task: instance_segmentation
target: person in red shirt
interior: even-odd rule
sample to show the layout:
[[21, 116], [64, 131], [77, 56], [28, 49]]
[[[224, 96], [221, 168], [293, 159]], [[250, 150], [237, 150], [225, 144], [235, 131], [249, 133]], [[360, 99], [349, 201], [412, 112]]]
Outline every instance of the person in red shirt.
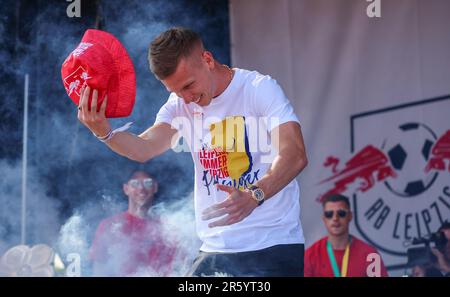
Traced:
[[334, 277], [332, 276], [345, 277], [388, 276], [387, 271], [381, 257], [376, 249], [352, 235], [349, 234], [349, 224], [352, 219], [352, 214], [350, 207], [349, 199], [342, 195], [330, 195], [323, 200], [323, 220], [329, 235], [319, 240], [306, 250], [304, 264], [305, 262], [304, 277]]
[[147, 173], [142, 171], [136, 171], [123, 186], [123, 190], [128, 198], [128, 207], [127, 211], [101, 221], [97, 229], [89, 255], [92, 262], [92, 271], [94, 276], [131, 276], [135, 275], [158, 276], [167, 276], [171, 271], [176, 250], [174, 241], [164, 236], [161, 231], [161, 221], [157, 216], [148, 214], [152, 204], [154, 196], [158, 189], [157, 181]]

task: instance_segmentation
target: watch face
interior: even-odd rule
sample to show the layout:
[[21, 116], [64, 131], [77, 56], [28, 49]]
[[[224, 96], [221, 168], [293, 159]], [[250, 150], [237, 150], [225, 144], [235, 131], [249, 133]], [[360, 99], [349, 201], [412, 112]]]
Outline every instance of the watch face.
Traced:
[[253, 191], [254, 195], [254, 196], [258, 202], [259, 201], [260, 201], [264, 199], [264, 194], [262, 190], [258, 188], [259, 189], [257, 189]]

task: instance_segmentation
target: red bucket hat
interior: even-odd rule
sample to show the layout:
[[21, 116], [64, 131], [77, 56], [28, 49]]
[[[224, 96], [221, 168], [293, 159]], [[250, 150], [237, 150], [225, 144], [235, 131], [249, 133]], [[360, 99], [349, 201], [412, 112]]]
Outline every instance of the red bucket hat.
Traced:
[[[63, 83], [67, 93], [75, 104], [79, 106], [80, 96], [86, 86], [98, 90], [98, 109], [107, 94], [108, 96], [108, 101], [106, 109], [106, 117], [110, 118], [117, 117], [125, 117], [130, 115], [134, 106], [136, 91], [136, 78], [133, 64], [124, 46], [111, 34], [104, 31], [92, 29], [88, 29], [85, 33], [79, 45], [71, 52], [62, 65], [61, 72]], [[90, 106], [92, 98], [92, 94], [89, 99], [89, 106]]]

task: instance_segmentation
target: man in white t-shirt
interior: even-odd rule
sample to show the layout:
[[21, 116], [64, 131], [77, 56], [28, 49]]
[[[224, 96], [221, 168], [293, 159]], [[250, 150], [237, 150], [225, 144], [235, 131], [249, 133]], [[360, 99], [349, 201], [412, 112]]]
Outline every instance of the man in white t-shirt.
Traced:
[[[80, 101], [79, 120], [114, 151], [133, 160], [144, 162], [165, 152], [178, 136], [182, 136], [191, 153], [195, 166], [195, 187], [194, 191], [197, 233], [203, 243], [190, 273], [195, 276], [223, 274], [237, 276], [303, 276], [304, 239], [300, 219], [299, 188], [295, 178], [306, 166], [307, 160], [300, 125], [291, 105], [275, 80], [258, 72], [228, 67], [215, 60], [210, 52], [204, 49], [201, 39], [195, 32], [184, 28], [173, 28], [160, 34], [151, 44], [149, 52], [149, 61], [152, 72], [160, 80], [170, 93], [168, 100], [161, 108], [153, 126], [137, 136], [127, 132], [113, 132], [105, 115], [106, 99], [102, 104], [98, 113], [96, 108], [88, 109], [90, 89], [86, 88]], [[97, 106], [97, 90], [92, 91], [92, 106]]]

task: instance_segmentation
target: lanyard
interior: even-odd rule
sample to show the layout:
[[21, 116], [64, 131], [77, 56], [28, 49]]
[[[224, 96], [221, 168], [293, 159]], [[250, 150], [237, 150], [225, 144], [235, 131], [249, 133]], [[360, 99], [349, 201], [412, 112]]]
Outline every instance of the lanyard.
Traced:
[[347, 243], [344, 254], [342, 262], [341, 272], [340, 273], [338, 267], [332, 248], [331, 244], [327, 239], [327, 249], [328, 255], [333, 271], [335, 277], [346, 277], [347, 275], [348, 268], [349, 254], [351, 240]]

